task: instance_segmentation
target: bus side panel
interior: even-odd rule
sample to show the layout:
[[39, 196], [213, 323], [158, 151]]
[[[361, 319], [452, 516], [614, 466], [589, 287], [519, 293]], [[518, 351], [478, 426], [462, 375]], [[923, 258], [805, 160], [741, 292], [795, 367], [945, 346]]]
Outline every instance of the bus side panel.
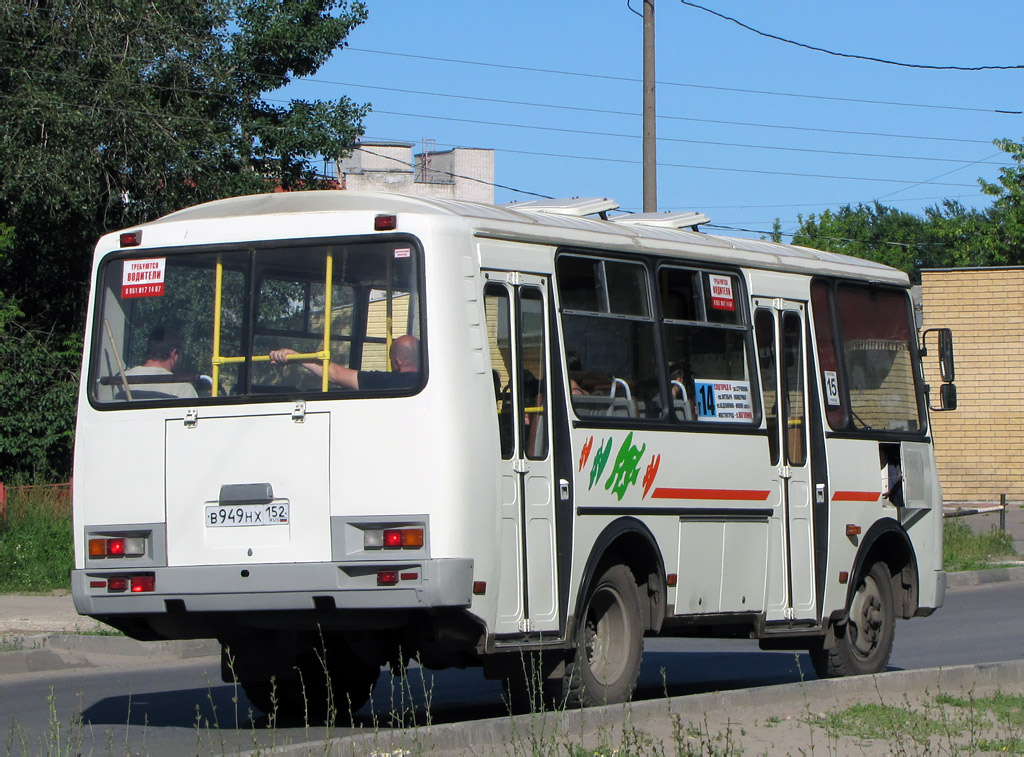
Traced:
[[860, 544], [859, 537], [847, 536], [846, 525], [860, 526], [862, 534], [867, 532], [875, 521], [883, 517], [896, 518], [896, 509], [882, 497], [882, 483], [877, 440], [826, 439], [829, 488], [829, 505], [828, 552], [823, 610], [823, 617], [846, 606], [848, 586], [839, 583], [839, 572], [851, 572]]
[[944, 600], [945, 576], [943, 572], [943, 532], [942, 489], [938, 479], [934, 456], [934, 448], [930, 443], [902, 442], [901, 447], [902, 468], [906, 503], [906, 511], [901, 519], [913, 544], [918, 565], [919, 582], [918, 603], [920, 608], [929, 609], [941, 606]]

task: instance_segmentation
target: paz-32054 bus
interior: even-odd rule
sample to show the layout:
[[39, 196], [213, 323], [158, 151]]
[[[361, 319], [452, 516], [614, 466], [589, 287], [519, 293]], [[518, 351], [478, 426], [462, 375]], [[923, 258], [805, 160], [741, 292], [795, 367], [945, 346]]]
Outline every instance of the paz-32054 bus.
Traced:
[[362, 705], [383, 665], [414, 657], [429, 668], [481, 666], [488, 676], [514, 681], [526, 659], [565, 701], [587, 704], [623, 701], [635, 687], [646, 634], [758, 638], [764, 648], [809, 649], [819, 675], [883, 671], [891, 652], [895, 618], [928, 615], [943, 602], [941, 495], [928, 425], [929, 404], [955, 406], [950, 333], [937, 333], [943, 385], [930, 401], [906, 274], [872, 262], [800, 247], [702, 234], [700, 214], [608, 215], [617, 206], [605, 200], [539, 201], [504, 207], [350, 191], [321, 191], [244, 197], [204, 204], [101, 239], [96, 249], [79, 407], [74, 479], [75, 546], [74, 599], [78, 609], [139, 639], [216, 638], [223, 644], [225, 677], [239, 680], [255, 706], [297, 708], [333, 687], [334, 701]]

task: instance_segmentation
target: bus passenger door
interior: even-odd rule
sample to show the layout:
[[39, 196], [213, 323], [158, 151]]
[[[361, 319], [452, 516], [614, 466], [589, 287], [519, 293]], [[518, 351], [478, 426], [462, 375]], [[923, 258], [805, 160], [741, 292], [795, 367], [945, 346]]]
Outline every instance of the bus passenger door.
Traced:
[[512, 272], [489, 272], [485, 292], [485, 307], [496, 397], [501, 455], [501, 533], [499, 563], [498, 613], [495, 630], [497, 635], [557, 630], [559, 626], [556, 579], [554, 474], [551, 448], [549, 347], [547, 286], [545, 278]]
[[757, 342], [772, 474], [776, 484], [778, 495], [770, 525], [768, 621], [795, 621], [816, 619], [816, 602], [814, 572], [812, 489], [809, 450], [806, 362], [806, 307], [804, 303], [780, 299], [755, 298], [755, 333]]

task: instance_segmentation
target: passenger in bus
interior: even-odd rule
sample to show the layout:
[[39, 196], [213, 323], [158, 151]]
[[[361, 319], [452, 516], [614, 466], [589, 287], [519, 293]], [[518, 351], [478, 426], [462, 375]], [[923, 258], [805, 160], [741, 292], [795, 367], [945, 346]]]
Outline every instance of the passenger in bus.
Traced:
[[[412, 388], [418, 383], [420, 366], [420, 342], [414, 335], [404, 335], [394, 340], [391, 346], [390, 357], [392, 371], [365, 371], [353, 369], [331, 362], [328, 369], [328, 380], [332, 383], [352, 389], [368, 391]], [[295, 350], [287, 348], [270, 351], [269, 356], [272, 363], [282, 365], [286, 364], [288, 355], [297, 354]], [[322, 364], [316, 361], [303, 361], [302, 366], [319, 377], [323, 375]]]
[[[184, 354], [184, 335], [180, 328], [172, 326], [157, 326], [151, 331], [147, 346], [145, 362], [125, 371], [125, 377], [142, 376], [173, 375], [177, 367], [181, 364]], [[172, 382], [145, 383], [128, 381], [132, 398], [136, 400], [165, 398], [197, 398], [197, 393], [189, 378]]]
[[570, 392], [574, 395], [585, 395], [590, 393], [582, 388], [575, 378], [573, 378], [573, 374], [581, 374], [583, 369], [581, 360], [578, 353], [574, 351], [569, 351], [566, 355], [567, 368], [570, 378]]

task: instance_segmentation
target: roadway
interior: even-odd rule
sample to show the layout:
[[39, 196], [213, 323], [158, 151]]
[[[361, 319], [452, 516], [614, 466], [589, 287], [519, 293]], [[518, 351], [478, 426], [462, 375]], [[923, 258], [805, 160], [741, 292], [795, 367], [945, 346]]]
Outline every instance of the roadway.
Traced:
[[[76, 752], [81, 753], [192, 753], [248, 751], [261, 747], [323, 739], [326, 729], [281, 725], [269, 732], [265, 716], [250, 724], [247, 701], [241, 691], [220, 682], [217, 658], [171, 664], [121, 659], [100, 667], [51, 672], [14, 674], [0, 677], [0, 728], [8, 737], [8, 753]], [[1024, 635], [1020, 631], [1024, 610], [1024, 582], [1008, 582], [982, 586], [950, 588], [943, 608], [931, 617], [898, 622], [890, 670], [925, 668], [1024, 659]], [[648, 638], [636, 699], [645, 699], [799, 681], [815, 677], [806, 654], [759, 651], [756, 642]], [[363, 728], [390, 728], [389, 712], [399, 713], [399, 725], [412, 725], [414, 714], [422, 724], [426, 716], [423, 701], [429, 697], [431, 722], [444, 723], [506, 716], [500, 684], [484, 680], [478, 670], [430, 672], [413, 671], [404, 683], [383, 672], [372, 702], [356, 714], [356, 723]], [[349, 728], [336, 728], [332, 733], [345, 734]]]

